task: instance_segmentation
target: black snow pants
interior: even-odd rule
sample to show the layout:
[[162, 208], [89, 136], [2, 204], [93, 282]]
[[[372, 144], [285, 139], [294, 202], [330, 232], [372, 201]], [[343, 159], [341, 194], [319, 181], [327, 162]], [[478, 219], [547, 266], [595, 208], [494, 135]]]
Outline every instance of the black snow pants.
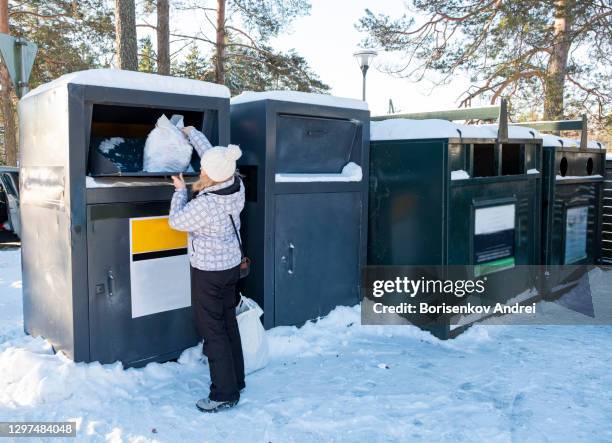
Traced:
[[204, 340], [204, 353], [208, 359], [211, 380], [210, 393], [210, 399], [216, 401], [237, 401], [240, 396], [239, 391], [245, 387], [244, 363], [240, 336], [235, 313], [236, 299], [236, 287], [239, 277], [239, 266], [228, 270], [218, 271], [204, 271], [191, 267], [191, 278], [192, 304], [194, 308], [197, 328], [200, 335]]

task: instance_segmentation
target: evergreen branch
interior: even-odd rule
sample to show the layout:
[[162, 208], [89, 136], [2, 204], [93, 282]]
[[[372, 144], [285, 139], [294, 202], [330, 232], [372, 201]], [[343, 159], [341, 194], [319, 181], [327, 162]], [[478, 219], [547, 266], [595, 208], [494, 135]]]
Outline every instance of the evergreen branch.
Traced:
[[21, 10], [13, 10], [9, 12], [9, 17], [13, 17], [21, 15], [27, 15], [35, 17], [41, 19], [46, 20], [51, 19], [64, 18], [75, 19], [71, 14], [64, 13], [52, 14], [41, 14], [33, 11]]

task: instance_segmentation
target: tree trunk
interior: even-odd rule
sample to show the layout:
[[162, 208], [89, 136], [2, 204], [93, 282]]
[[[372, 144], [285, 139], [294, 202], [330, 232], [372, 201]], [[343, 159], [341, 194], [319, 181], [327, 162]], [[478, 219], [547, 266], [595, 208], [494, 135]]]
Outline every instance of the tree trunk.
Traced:
[[549, 120], [562, 119], [564, 115], [564, 90], [567, 67], [568, 56], [571, 44], [571, 40], [569, 35], [571, 27], [571, 13], [574, 0], [556, 0], [555, 4], [554, 33], [554, 38], [546, 74], [544, 105], [544, 119]]
[[157, 70], [159, 74], [166, 75], [170, 75], [170, 59], [169, 26], [169, 0], [157, 0]]
[[216, 83], [221, 84], [225, 84], [225, 69], [224, 65], [225, 53], [225, 12], [226, 0], [217, 0], [217, 10], [216, 43], [216, 64], [215, 75]]
[[122, 69], [138, 71], [137, 46], [137, 42], [135, 16], [135, 0], [115, 0], [115, 18], [116, 40], [117, 67]]
[[[2, 122], [4, 130], [4, 146], [5, 160], [7, 165], [13, 166], [17, 165], [17, 140], [16, 133], [17, 131], [12, 96], [11, 92], [12, 88], [12, 84], [8, 70], [2, 61], [0, 68], [0, 82], [2, 90], [0, 96], [2, 115]], [[0, 33], [9, 34], [8, 9], [8, 0], [0, 0]]]

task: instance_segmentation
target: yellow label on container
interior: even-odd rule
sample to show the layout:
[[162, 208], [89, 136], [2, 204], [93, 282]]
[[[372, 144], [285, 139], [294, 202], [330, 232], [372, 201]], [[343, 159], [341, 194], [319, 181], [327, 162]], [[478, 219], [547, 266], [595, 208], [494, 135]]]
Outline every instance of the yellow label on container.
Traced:
[[161, 217], [139, 218], [130, 220], [131, 226], [131, 253], [135, 254], [176, 249], [187, 248], [188, 237], [186, 232], [177, 231], [171, 228], [168, 222], [168, 216]]

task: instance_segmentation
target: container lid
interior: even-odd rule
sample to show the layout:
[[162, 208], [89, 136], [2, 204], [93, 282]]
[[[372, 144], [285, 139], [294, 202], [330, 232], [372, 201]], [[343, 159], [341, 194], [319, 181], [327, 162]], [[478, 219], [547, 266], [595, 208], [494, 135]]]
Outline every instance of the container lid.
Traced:
[[53, 88], [73, 84], [148, 91], [223, 98], [230, 98], [230, 91], [226, 86], [190, 79], [124, 70], [116, 69], [93, 69], [66, 74], [48, 83], [38, 86], [23, 97], [28, 98], [45, 92]]
[[231, 104], [239, 104], [267, 100], [281, 101], [316, 105], [363, 110], [368, 110], [368, 104], [363, 101], [349, 98], [337, 97], [331, 95], [293, 91], [266, 91], [262, 92], [246, 91], [231, 99]]

